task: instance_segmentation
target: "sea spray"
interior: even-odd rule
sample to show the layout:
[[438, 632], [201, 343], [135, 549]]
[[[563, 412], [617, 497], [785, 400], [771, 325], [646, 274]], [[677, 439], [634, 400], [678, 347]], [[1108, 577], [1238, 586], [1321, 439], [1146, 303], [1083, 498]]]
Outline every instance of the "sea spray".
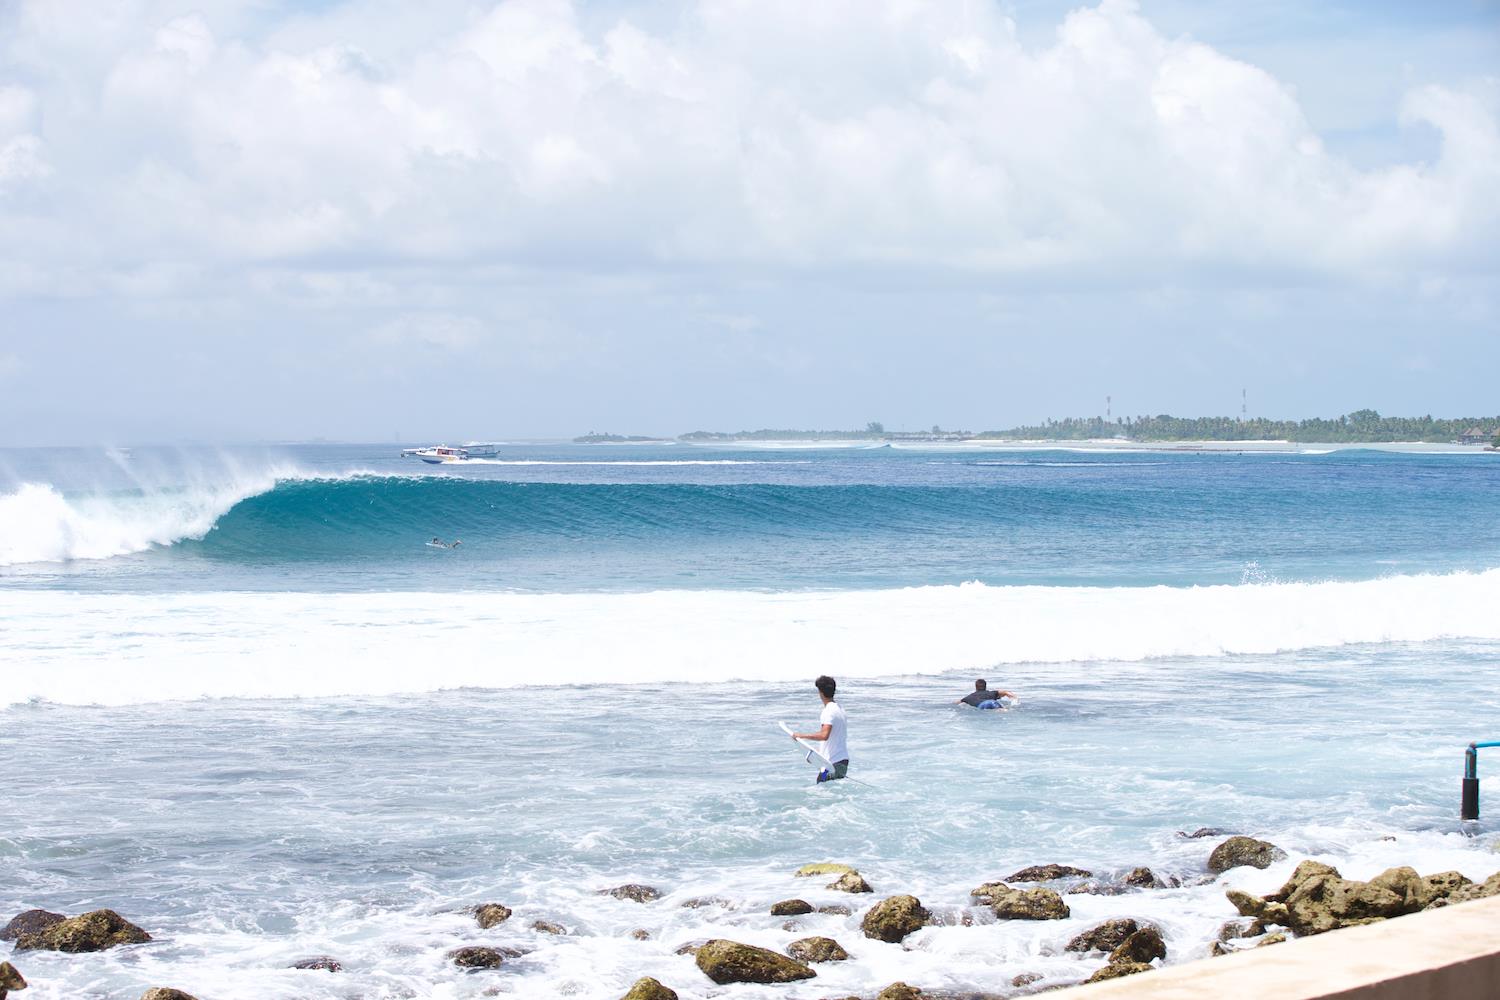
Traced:
[[631, 594], [416, 593], [356, 594], [304, 593], [70, 594], [0, 590], [0, 616], [12, 625], [0, 634], [0, 658], [17, 667], [0, 679], [0, 704], [30, 700], [110, 704], [180, 698], [365, 696], [466, 687], [500, 688], [549, 683], [594, 684], [792, 680], [816, 675], [835, 663], [841, 675], [865, 677], [980, 671], [1018, 663], [1113, 662], [1258, 654], [1369, 644], [1500, 638], [1500, 569], [1473, 574], [1395, 576], [1362, 582], [1280, 583], [1179, 588], [993, 587], [981, 584], [849, 592], [668, 591]]

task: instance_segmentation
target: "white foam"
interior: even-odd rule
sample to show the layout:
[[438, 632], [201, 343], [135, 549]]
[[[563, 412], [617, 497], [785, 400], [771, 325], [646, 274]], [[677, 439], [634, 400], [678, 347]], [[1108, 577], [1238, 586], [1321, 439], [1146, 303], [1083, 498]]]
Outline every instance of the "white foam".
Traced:
[[1003, 663], [1142, 660], [1152, 658], [1270, 653], [1365, 643], [1420, 642], [1447, 638], [1500, 639], [1500, 569], [1474, 574], [1398, 576], [1363, 582], [1275, 583], [1185, 588], [1086, 588], [946, 586], [881, 591], [780, 593], [673, 591], [636, 594], [396, 593], [369, 594], [222, 593], [143, 595], [0, 591], [0, 658], [9, 668], [0, 679], [0, 706], [40, 698], [63, 703], [127, 703], [186, 698], [378, 695], [468, 687], [498, 688], [556, 682], [573, 684], [798, 679], [833, 668], [842, 676], [887, 676], [973, 670]]
[[272, 490], [281, 481], [354, 478], [372, 473], [357, 471], [335, 476], [318, 475], [281, 465], [252, 469], [232, 465], [170, 484], [138, 483], [133, 489], [66, 493], [49, 483], [24, 482], [0, 497], [0, 567], [110, 558], [204, 536], [223, 515], [241, 501]]

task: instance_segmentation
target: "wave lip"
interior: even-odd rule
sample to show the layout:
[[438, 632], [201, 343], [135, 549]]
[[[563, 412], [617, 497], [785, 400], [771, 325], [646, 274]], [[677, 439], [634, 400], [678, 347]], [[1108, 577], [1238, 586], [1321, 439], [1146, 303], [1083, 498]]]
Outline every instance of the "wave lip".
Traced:
[[90, 493], [65, 493], [48, 483], [25, 482], [0, 497], [0, 567], [114, 558], [205, 536], [227, 512], [246, 499], [270, 492], [287, 481], [354, 478], [366, 473], [350, 473], [343, 476], [318, 476], [292, 468], [273, 468], [254, 472], [236, 471], [223, 482], [199, 482], [161, 486], [143, 485], [133, 489]]
[[[234, 593], [135, 595], [0, 591], [0, 660], [14, 668], [0, 675], [0, 706], [37, 698], [64, 703], [124, 703], [216, 697], [253, 698], [379, 696], [467, 687], [498, 688], [537, 685], [804, 680], [828, 671], [842, 678], [980, 672], [1006, 665], [1071, 662], [1104, 664], [1186, 657], [1262, 655], [1353, 645], [1461, 639], [1500, 640], [1500, 568], [1479, 573], [1397, 576], [1361, 582], [1265, 583], [1182, 588], [994, 587], [976, 583], [876, 591], [769, 593], [734, 591], [662, 591], [638, 594], [404, 593]], [[91, 624], [87, 635], [75, 627], [83, 614]]]

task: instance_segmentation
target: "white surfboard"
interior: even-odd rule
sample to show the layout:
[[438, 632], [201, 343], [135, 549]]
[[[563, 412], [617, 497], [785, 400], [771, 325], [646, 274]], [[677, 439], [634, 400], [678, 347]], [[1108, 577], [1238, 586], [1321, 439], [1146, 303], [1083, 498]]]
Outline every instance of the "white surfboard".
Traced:
[[[818, 742], [794, 737], [794, 741], [798, 746], [806, 751], [806, 761], [820, 768], [832, 768], [832, 763], [824, 754]], [[796, 731], [784, 722], [778, 722], [779, 726], [789, 737]]]

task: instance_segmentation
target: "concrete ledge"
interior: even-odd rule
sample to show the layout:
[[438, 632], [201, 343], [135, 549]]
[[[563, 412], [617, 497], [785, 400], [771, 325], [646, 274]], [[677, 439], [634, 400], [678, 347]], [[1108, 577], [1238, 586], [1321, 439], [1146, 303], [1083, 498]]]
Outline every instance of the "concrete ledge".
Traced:
[[1068, 1000], [1390, 1000], [1493, 1000], [1500, 997], [1500, 896], [1288, 942], [1047, 994]]

